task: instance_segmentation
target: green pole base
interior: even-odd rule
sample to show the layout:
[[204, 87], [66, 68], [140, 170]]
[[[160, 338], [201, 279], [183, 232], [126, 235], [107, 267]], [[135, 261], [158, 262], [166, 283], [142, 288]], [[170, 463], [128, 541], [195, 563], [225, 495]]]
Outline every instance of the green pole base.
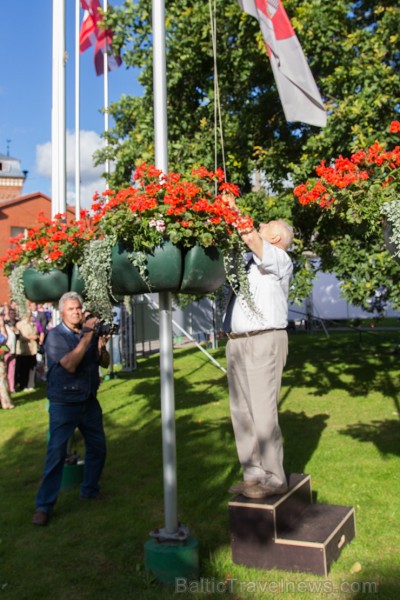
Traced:
[[148, 540], [144, 545], [145, 567], [147, 571], [151, 572], [160, 583], [171, 585], [176, 585], [177, 579], [184, 579], [187, 581], [199, 580], [199, 555], [198, 542], [194, 537], [190, 536], [183, 542], [174, 543], [170, 542], [159, 542], [155, 539]]
[[112, 372], [108, 373], [104, 376], [104, 381], [106, 381], [118, 378], [118, 375], [116, 373]]
[[63, 472], [61, 486], [60, 490], [67, 490], [81, 484], [83, 480], [84, 468], [84, 462], [82, 461], [75, 464], [65, 464], [63, 468]]

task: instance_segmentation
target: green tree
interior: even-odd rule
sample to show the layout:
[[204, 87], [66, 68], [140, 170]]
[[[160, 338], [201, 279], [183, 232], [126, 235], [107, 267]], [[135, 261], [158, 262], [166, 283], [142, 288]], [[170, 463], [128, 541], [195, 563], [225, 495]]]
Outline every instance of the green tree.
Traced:
[[[292, 221], [297, 231], [296, 255], [297, 287], [293, 293], [299, 297], [307, 293], [313, 268], [303, 254], [303, 250], [314, 251], [316, 237], [332, 235], [332, 231], [319, 230], [318, 216], [293, 201], [292, 188], [312, 175], [315, 166], [323, 159], [351, 152], [372, 142], [399, 110], [400, 88], [399, 62], [400, 12], [396, 2], [367, 0], [327, 2], [323, 0], [286, 0], [284, 4], [301, 43], [325, 102], [328, 113], [328, 127], [321, 129], [301, 123], [286, 123], [257, 19], [244, 13], [235, 0], [219, 0], [217, 4], [216, 27], [219, 94], [224, 145], [218, 132], [217, 162], [220, 167], [224, 150], [228, 179], [239, 184], [243, 194], [243, 205], [250, 205], [251, 176], [254, 171], [262, 172], [269, 185], [256, 217], [261, 221], [280, 214]], [[169, 169], [184, 172], [200, 164], [213, 169], [215, 161], [214, 79], [215, 75], [209, 2], [188, 0], [166, 0], [166, 25]], [[106, 154], [117, 163], [115, 171], [110, 177], [110, 185], [117, 188], [129, 184], [135, 163], [154, 160], [151, 0], [126, 0], [123, 7], [110, 9], [106, 21], [115, 31], [114, 46], [121, 51], [126, 66], [140, 69], [139, 80], [144, 89], [141, 97], [124, 96], [109, 108], [116, 126], [108, 132], [108, 148], [97, 155], [98, 162], [103, 162]], [[342, 245], [344, 263], [348, 257], [357, 260], [354, 247]], [[368, 242], [357, 238], [361, 256], [369, 251]], [[360, 303], [358, 293], [352, 300]], [[335, 256], [330, 269], [335, 270]]]

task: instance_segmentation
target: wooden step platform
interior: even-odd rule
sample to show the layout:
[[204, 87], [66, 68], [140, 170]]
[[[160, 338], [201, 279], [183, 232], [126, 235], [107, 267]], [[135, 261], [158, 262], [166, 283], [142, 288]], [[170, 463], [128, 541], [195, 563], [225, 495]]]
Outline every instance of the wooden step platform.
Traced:
[[255, 500], [239, 495], [229, 503], [232, 557], [234, 563], [262, 569], [278, 569], [313, 573], [326, 576], [332, 562], [338, 558], [343, 547], [355, 537], [355, 516], [353, 507], [322, 504], [312, 504], [311, 477], [305, 474], [289, 474], [288, 479], [289, 489], [286, 494]]

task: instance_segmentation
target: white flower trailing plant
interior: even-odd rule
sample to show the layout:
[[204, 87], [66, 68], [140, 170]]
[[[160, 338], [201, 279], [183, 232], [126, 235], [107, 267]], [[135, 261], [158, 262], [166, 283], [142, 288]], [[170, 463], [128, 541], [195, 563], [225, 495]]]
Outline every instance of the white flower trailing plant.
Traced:
[[79, 272], [84, 282], [84, 288], [85, 308], [92, 311], [100, 318], [108, 323], [113, 323], [112, 289], [111, 285], [112, 253], [112, 249], [116, 242], [115, 238], [109, 236], [104, 238], [90, 241], [84, 250], [82, 259], [79, 265]]
[[390, 224], [391, 230], [389, 236], [389, 243], [393, 244], [396, 248], [394, 256], [399, 257], [400, 255], [400, 200], [395, 199], [389, 202], [384, 203], [381, 208], [381, 214], [385, 217], [386, 221]]
[[151, 287], [149, 279], [149, 276], [147, 268], [147, 258], [146, 253], [141, 251], [135, 252], [128, 252], [127, 254], [128, 258], [132, 265], [138, 269], [140, 276], [148, 287], [151, 292]]
[[254, 301], [253, 297], [250, 290], [246, 267], [246, 261], [245, 256], [248, 252], [248, 248], [243, 244], [243, 251], [239, 252], [229, 251], [224, 256], [224, 266], [227, 277], [227, 280], [235, 295], [239, 296], [244, 302], [243, 308], [249, 315], [262, 316]]
[[23, 276], [24, 273], [27, 268], [27, 265], [17, 265], [11, 272], [9, 276], [9, 281], [11, 298], [17, 305], [22, 313], [24, 312], [24, 307], [26, 307], [28, 300], [25, 294], [25, 290]]

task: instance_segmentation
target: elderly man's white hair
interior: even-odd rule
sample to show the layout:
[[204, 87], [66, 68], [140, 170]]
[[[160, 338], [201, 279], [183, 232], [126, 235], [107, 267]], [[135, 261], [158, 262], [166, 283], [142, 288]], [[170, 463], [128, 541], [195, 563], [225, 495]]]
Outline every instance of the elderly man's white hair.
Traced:
[[285, 221], [280, 219], [275, 221], [279, 226], [279, 230], [281, 238], [282, 243], [285, 247], [286, 250], [289, 249], [292, 244], [294, 235], [294, 231], [292, 226]]
[[58, 304], [58, 308], [60, 312], [62, 312], [64, 307], [65, 302], [69, 300], [77, 300], [80, 304], [82, 308], [83, 302], [82, 297], [76, 292], [71, 291], [63, 294], [60, 299]]

